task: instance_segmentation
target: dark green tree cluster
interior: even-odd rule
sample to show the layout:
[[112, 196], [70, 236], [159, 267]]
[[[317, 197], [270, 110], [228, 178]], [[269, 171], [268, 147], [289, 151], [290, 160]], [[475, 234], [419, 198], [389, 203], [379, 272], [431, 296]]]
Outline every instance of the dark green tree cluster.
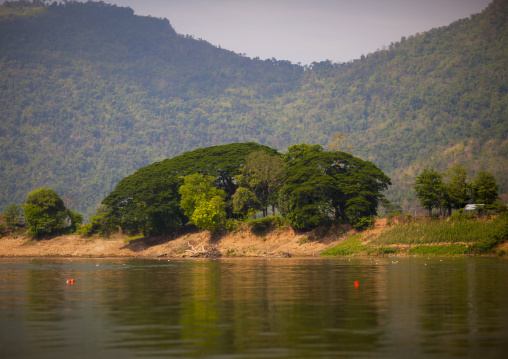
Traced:
[[350, 223], [360, 228], [369, 221], [365, 220], [376, 215], [378, 207], [385, 199], [382, 192], [386, 190], [391, 183], [389, 178], [371, 162], [362, 160], [344, 152], [326, 152], [320, 145], [312, 145], [302, 144], [289, 147], [288, 152], [284, 157], [286, 167], [284, 184], [280, 192], [280, 209], [289, 222], [296, 228], [306, 228], [315, 227], [334, 220]]
[[291, 225], [299, 229], [307, 229], [335, 221], [358, 225], [375, 216], [379, 205], [385, 199], [382, 193], [390, 183], [389, 178], [373, 164], [342, 152], [327, 152], [319, 145], [308, 145], [304, 144], [292, 146], [283, 158], [276, 150], [254, 143], [234, 143], [229, 145], [215, 146], [196, 150], [144, 167], [120, 181], [116, 188], [102, 202], [108, 209], [103, 216], [93, 217], [91, 226], [104, 230], [99, 221], [113, 229], [117, 226], [128, 232], [149, 235], [170, 233], [190, 222], [201, 228], [213, 231], [223, 229], [227, 219], [244, 219], [259, 210], [266, 216], [268, 206], [277, 207]]
[[468, 182], [468, 172], [466, 168], [460, 164], [456, 164], [444, 174], [439, 173], [433, 169], [429, 170], [425, 169], [416, 179], [414, 183], [414, 189], [422, 207], [427, 210], [430, 217], [433, 209], [439, 209], [441, 213], [447, 212], [450, 216], [453, 209], [460, 209], [470, 202], [477, 204], [494, 205], [499, 198], [499, 189], [495, 177], [490, 173], [481, 170], [472, 182]]
[[[234, 143], [228, 145], [214, 146], [190, 151], [176, 157], [151, 164], [140, 169], [133, 174], [121, 180], [116, 187], [102, 202], [109, 210], [107, 217], [109, 222], [115, 223], [127, 232], [136, 233], [143, 233], [149, 235], [167, 233], [186, 224], [197, 209], [195, 216], [206, 211], [206, 206], [200, 206], [196, 204], [196, 200], [205, 200], [216, 209], [220, 207], [214, 197], [220, 197], [224, 202], [224, 210], [229, 218], [233, 217], [232, 197], [236, 191], [238, 186], [235, 181], [245, 163], [246, 156], [253, 152], [263, 151], [274, 156], [278, 152], [271, 148], [254, 143]], [[187, 187], [184, 187], [183, 194], [187, 193], [186, 188], [194, 188], [195, 199], [187, 195], [181, 207], [182, 195], [181, 187], [185, 184], [186, 176], [197, 174], [205, 177], [199, 178], [187, 177]]]

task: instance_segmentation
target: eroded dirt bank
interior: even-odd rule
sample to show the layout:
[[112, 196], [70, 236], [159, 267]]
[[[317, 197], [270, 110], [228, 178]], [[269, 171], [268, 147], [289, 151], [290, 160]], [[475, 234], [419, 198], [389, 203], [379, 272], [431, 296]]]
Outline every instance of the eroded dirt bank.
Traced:
[[223, 256], [288, 256], [317, 256], [323, 251], [335, 245], [354, 233], [351, 228], [343, 227], [334, 227], [324, 232], [319, 230], [305, 233], [296, 233], [290, 228], [277, 229], [256, 234], [247, 229], [231, 233], [227, 233], [211, 236], [209, 232], [204, 231], [192, 233], [187, 233], [171, 237], [139, 238], [135, 239], [120, 235], [109, 238], [86, 238], [79, 235], [71, 235], [55, 237], [50, 239], [32, 240], [27, 235], [19, 235], [0, 238], [0, 256], [5, 257], [154, 257], [162, 256], [179, 257], [198, 255], [202, 252], [219, 254]]

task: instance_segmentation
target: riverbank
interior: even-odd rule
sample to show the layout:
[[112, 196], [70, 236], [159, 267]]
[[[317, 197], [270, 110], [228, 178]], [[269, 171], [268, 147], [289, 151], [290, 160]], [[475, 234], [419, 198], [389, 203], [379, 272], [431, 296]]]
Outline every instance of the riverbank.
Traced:
[[239, 230], [212, 235], [207, 231], [193, 231], [176, 235], [146, 238], [141, 236], [135, 237], [119, 234], [114, 235], [109, 238], [93, 237], [84, 237], [80, 235], [71, 235], [59, 236], [48, 239], [34, 240], [25, 234], [21, 234], [0, 238], [0, 257], [145, 257], [149, 258], [158, 257], [183, 257], [206, 256], [248, 257], [317, 256], [323, 251], [339, 243], [356, 232], [351, 227], [337, 227], [329, 230], [328, 235], [320, 235], [319, 230], [300, 234], [288, 227], [267, 229], [254, 232], [246, 227]]
[[70, 235], [54, 237], [50, 239], [34, 240], [24, 233], [0, 238], [0, 257], [138, 257], [142, 258], [219, 256], [230, 257], [304, 257], [326, 255], [382, 256], [389, 255], [457, 255], [492, 254], [504, 256], [508, 253], [508, 243], [506, 243], [506, 223], [497, 219], [473, 219], [457, 223], [446, 220], [414, 219], [402, 217], [385, 219], [376, 219], [373, 228], [359, 232], [349, 226], [332, 226], [328, 228], [319, 228], [309, 232], [299, 233], [288, 227], [267, 228], [255, 231], [245, 226], [236, 230], [213, 235], [206, 231], [190, 231], [171, 236], [144, 238], [117, 234], [110, 238], [92, 237], [83, 237], [79, 235]]

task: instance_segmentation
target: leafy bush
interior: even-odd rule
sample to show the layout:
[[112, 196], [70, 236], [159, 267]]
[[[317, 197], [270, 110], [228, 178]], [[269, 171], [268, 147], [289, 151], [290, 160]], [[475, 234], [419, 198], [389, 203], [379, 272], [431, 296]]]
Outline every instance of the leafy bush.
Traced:
[[362, 230], [372, 227], [374, 220], [373, 218], [363, 217], [362, 217], [355, 222], [353, 226], [357, 229]]
[[287, 223], [283, 217], [277, 215], [275, 216], [270, 216], [257, 219], [251, 219], [246, 222], [249, 227], [253, 233], [258, 234], [262, 234], [270, 229], [279, 228], [283, 228]]

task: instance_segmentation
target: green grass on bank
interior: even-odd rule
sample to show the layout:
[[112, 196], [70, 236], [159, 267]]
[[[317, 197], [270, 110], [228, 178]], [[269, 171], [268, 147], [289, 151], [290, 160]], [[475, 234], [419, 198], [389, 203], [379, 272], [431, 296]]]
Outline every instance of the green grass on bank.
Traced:
[[455, 244], [449, 245], [427, 245], [417, 246], [410, 249], [408, 253], [410, 255], [419, 255], [423, 256], [436, 255], [440, 256], [441, 255], [460, 255], [469, 254], [471, 249], [465, 245]]
[[354, 235], [332, 248], [322, 253], [323, 256], [359, 255], [389, 255], [407, 251], [407, 255], [447, 255], [486, 254], [493, 253], [495, 246], [508, 240], [508, 213], [504, 213], [495, 218], [477, 218], [461, 214], [455, 215], [448, 219], [433, 219], [422, 217], [417, 217], [403, 223], [397, 224], [382, 233], [376, 238], [366, 244], [362, 244], [360, 235]]
[[459, 243], [467, 245], [470, 253], [488, 253], [495, 245], [503, 242], [508, 239], [508, 214], [502, 214], [494, 219], [480, 218], [472, 218], [466, 215], [461, 214], [457, 214], [446, 220], [441, 219], [417, 218], [411, 220], [405, 223], [399, 224], [381, 234], [378, 238], [370, 243], [375, 246], [402, 245], [424, 245], [449, 244], [455, 244]]
[[353, 235], [345, 240], [339, 244], [321, 253], [322, 256], [332, 256], [351, 255], [359, 253], [365, 250], [365, 246], [361, 244], [361, 235]]

